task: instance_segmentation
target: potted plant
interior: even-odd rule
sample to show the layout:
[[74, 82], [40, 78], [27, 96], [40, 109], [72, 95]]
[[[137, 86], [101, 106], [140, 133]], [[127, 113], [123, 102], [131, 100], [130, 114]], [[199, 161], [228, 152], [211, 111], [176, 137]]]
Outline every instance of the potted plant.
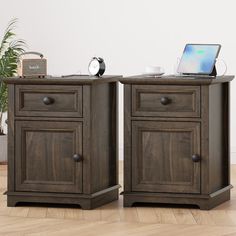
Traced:
[[7, 136], [4, 130], [5, 123], [6, 119], [7, 103], [7, 87], [3, 80], [9, 77], [15, 76], [17, 71], [17, 66], [19, 55], [24, 52], [25, 43], [23, 40], [15, 39], [16, 35], [14, 31], [17, 19], [13, 19], [9, 24], [3, 36], [2, 40], [0, 44], [0, 164], [7, 162]]

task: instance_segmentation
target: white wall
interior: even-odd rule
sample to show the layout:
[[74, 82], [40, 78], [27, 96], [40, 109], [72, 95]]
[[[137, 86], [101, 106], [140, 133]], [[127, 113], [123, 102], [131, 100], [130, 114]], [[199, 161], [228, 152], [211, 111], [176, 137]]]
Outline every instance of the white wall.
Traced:
[[[90, 58], [95, 55], [104, 56], [107, 66], [107, 74], [117, 74], [130, 75], [143, 73], [145, 65], [160, 65], [164, 67], [167, 73], [172, 73], [176, 60], [181, 54], [185, 43], [219, 43], [223, 45], [220, 55], [228, 64], [228, 74], [236, 74], [235, 58], [236, 54], [236, 30], [235, 26], [236, 18], [235, 10], [236, 6], [235, 0], [158, 0], [57, 0], [9, 0], [1, 2], [0, 31], [1, 35], [8, 21], [15, 17], [20, 18], [17, 31], [20, 37], [26, 40], [30, 50], [43, 52], [48, 60], [48, 74], [56, 75], [76, 73], [87, 73], [87, 66]], [[236, 87], [236, 82], [232, 82], [231, 145], [233, 154], [236, 158], [236, 95], [234, 91]]]

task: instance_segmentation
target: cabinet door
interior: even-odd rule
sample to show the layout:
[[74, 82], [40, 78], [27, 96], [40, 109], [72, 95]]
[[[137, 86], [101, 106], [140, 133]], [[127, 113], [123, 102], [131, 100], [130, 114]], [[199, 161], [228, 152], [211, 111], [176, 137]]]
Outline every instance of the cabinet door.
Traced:
[[82, 163], [73, 159], [74, 154], [82, 155], [82, 122], [66, 122], [40, 121], [16, 121], [16, 152], [15, 156], [16, 170], [16, 191], [28, 191], [51, 192], [82, 193]]
[[200, 123], [194, 122], [169, 122], [147, 121], [132, 121], [132, 191], [164, 192], [189, 193], [200, 193], [200, 162], [195, 158], [193, 162], [193, 155], [195, 154], [200, 155]]

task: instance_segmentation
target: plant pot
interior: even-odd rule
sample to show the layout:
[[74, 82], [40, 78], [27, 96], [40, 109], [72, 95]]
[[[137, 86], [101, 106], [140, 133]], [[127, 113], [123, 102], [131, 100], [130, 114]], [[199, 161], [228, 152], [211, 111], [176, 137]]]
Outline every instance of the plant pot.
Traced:
[[0, 135], [0, 164], [6, 164], [7, 162], [7, 135]]
[[2, 116], [2, 121], [1, 125], [3, 129], [3, 133], [6, 134], [7, 134], [7, 122], [6, 124], [7, 116], [7, 112], [4, 112]]

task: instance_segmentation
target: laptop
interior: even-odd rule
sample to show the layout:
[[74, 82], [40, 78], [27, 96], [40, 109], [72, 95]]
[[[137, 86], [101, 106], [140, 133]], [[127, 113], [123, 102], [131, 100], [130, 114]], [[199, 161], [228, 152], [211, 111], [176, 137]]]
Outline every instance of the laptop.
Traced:
[[178, 76], [199, 76], [204, 77], [204, 76], [208, 77], [211, 76], [215, 77], [216, 75], [215, 63], [218, 56], [221, 48], [221, 44], [186, 44], [181, 58], [177, 69]]

